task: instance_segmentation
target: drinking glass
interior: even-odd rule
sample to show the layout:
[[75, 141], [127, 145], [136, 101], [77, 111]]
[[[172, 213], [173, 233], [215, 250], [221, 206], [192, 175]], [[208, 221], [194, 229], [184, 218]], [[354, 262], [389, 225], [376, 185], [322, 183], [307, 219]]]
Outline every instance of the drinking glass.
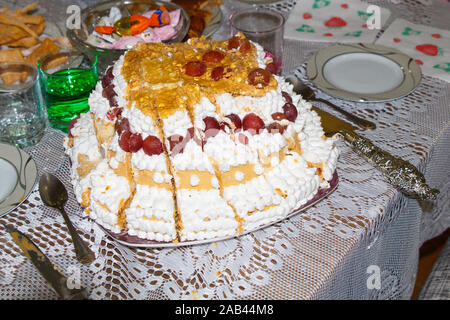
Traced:
[[39, 142], [43, 135], [46, 127], [46, 119], [44, 106], [38, 79], [38, 72], [37, 68], [28, 63], [20, 62], [0, 63], [0, 102], [0, 141], [12, 144], [21, 147], [31, 146]]
[[269, 56], [271, 56], [276, 68], [276, 74], [281, 74], [283, 50], [284, 25], [285, 21], [284, 17], [278, 12], [266, 9], [253, 7], [251, 8], [233, 13], [230, 17], [230, 23], [232, 36], [239, 32], [243, 33], [248, 39], [261, 45]]
[[40, 82], [46, 106], [49, 123], [51, 127], [61, 130], [67, 133], [70, 121], [85, 112], [89, 111], [88, 98], [98, 80], [97, 55], [93, 52], [88, 52], [76, 47], [70, 48], [57, 49], [45, 55], [39, 59], [38, 64]]

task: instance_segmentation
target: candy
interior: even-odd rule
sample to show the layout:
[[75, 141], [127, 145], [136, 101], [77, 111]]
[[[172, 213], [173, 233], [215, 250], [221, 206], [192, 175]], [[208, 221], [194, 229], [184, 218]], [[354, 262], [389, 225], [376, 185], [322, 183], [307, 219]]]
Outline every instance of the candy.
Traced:
[[169, 137], [168, 138], [170, 150], [174, 156], [175, 155], [183, 152], [185, 143], [182, 141], [185, 141], [184, 137], [180, 135], [176, 134]]
[[170, 17], [169, 13], [165, 7], [161, 6], [151, 15], [149, 25], [150, 26], [156, 27], [165, 25], [170, 23]]
[[143, 140], [141, 134], [139, 133], [132, 133], [129, 137], [128, 143], [129, 151], [130, 152], [134, 153], [140, 150], [143, 144]]
[[151, 26], [151, 19], [146, 18], [145, 16], [139, 15], [135, 14], [137, 15], [133, 15], [129, 18], [132, 23], [131, 28], [131, 33], [133, 36], [141, 33], [146, 29]]
[[108, 35], [113, 33], [116, 29], [115, 27], [107, 26], [97, 26], [93, 29], [98, 33], [103, 34], [108, 34]]
[[116, 131], [120, 136], [122, 133], [123, 132], [128, 131], [130, 130], [130, 126], [129, 121], [127, 118], [121, 118], [116, 121], [115, 126]]
[[281, 92], [283, 97], [287, 103], [291, 103], [292, 105], [292, 99], [291, 97], [287, 92], [283, 91]]
[[267, 129], [269, 133], [274, 134], [278, 133], [283, 134], [285, 129], [282, 125], [276, 122], [273, 122], [267, 126]]
[[242, 39], [237, 36], [235, 36], [229, 39], [227, 48], [230, 50], [231, 50], [235, 49], [244, 54], [250, 51], [251, 48], [250, 43], [248, 39]]
[[280, 121], [286, 119], [287, 119], [287, 118], [285, 114], [280, 112], [275, 112], [277, 113], [273, 113], [271, 116], [273, 120]]

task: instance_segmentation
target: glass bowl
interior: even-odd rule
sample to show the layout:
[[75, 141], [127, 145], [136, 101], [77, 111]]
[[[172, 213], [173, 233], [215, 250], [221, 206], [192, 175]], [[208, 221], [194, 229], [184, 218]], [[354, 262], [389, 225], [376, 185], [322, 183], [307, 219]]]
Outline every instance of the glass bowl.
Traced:
[[98, 64], [99, 74], [103, 74], [109, 65], [111, 65], [122, 55], [126, 52], [126, 49], [107, 49], [95, 46], [87, 42], [87, 38], [93, 32], [95, 27], [103, 16], [108, 16], [111, 8], [116, 6], [121, 12], [122, 16], [127, 16], [131, 14], [142, 14], [148, 11], [157, 9], [160, 6], [164, 6], [169, 12], [178, 9], [180, 10], [180, 20], [175, 28], [175, 35], [168, 40], [162, 42], [167, 43], [182, 42], [188, 31], [190, 23], [190, 18], [186, 11], [176, 4], [164, 1], [140, 0], [125, 0], [123, 1], [117, 0], [115, 1], [107, 1], [99, 3], [81, 10], [81, 25], [79, 29], [69, 29], [66, 34], [73, 46], [80, 47], [88, 51], [93, 51], [98, 57]]

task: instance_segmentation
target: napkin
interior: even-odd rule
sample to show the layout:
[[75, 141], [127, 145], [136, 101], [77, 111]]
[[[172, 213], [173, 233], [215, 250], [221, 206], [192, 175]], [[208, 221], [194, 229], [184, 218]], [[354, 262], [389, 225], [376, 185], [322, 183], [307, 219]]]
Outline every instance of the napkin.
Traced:
[[[297, 2], [294, 8], [293, 8], [285, 25], [285, 38], [296, 40], [335, 42], [373, 42], [380, 29], [386, 22], [390, 15], [390, 11], [388, 9], [362, 2], [358, 0], [303, 0]], [[379, 21], [379, 27], [372, 30], [368, 29], [368, 23], [372, 26], [371, 21]]]
[[423, 74], [442, 79], [446, 81], [450, 82], [450, 31], [441, 29], [434, 28], [423, 25], [417, 25], [403, 19], [396, 19], [376, 42], [378, 44], [388, 46], [396, 49], [413, 58], [421, 67]]

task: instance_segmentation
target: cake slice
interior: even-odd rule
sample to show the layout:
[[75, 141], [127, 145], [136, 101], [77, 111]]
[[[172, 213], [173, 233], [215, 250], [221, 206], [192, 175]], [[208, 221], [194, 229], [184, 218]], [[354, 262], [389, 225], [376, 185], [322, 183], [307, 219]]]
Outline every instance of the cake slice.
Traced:
[[179, 215], [179, 232], [181, 241], [192, 240], [199, 240], [213, 238], [229, 237], [237, 234], [238, 224], [233, 210], [221, 196], [218, 180], [213, 167], [206, 154], [202, 152], [202, 144], [201, 139], [194, 127], [186, 107], [191, 99], [186, 99], [189, 91], [190, 96], [195, 95], [196, 90], [195, 86], [183, 90], [175, 89], [168, 95], [176, 97], [169, 102], [162, 99], [157, 100], [159, 114], [165, 139], [175, 183], [176, 198]]
[[80, 114], [80, 116], [70, 131], [69, 137], [65, 139], [66, 152], [71, 157], [72, 165], [72, 178], [74, 186], [74, 192], [79, 202], [84, 209], [84, 213], [88, 215], [93, 219], [106, 228], [118, 232], [125, 227], [125, 222], [122, 214], [127, 201], [132, 194], [128, 178], [123, 175], [118, 174], [110, 166], [107, 159], [103, 158], [99, 150], [99, 146], [97, 138], [95, 134], [94, 123], [91, 113]]
[[104, 155], [115, 133], [115, 124], [123, 109], [128, 107], [127, 94], [127, 84], [121, 73], [124, 60], [124, 55], [122, 55], [115, 64], [107, 69], [101, 81], [98, 82], [95, 89], [91, 94], [88, 101], [90, 107], [90, 111], [94, 119], [94, 126], [101, 150]]
[[299, 116], [303, 118], [304, 123], [303, 130], [298, 131], [297, 135], [300, 146], [302, 152], [302, 156], [311, 168], [315, 168], [317, 174], [320, 178], [320, 186], [324, 188], [330, 187], [328, 182], [332, 179], [336, 167], [339, 154], [337, 147], [334, 145], [335, 139], [326, 137], [321, 124], [321, 119], [315, 111], [310, 109], [311, 107], [309, 103], [303, 101], [303, 107], [299, 109]]
[[292, 86], [284, 81], [281, 77], [274, 76], [278, 84], [276, 89], [269, 92], [264, 96], [247, 98], [239, 97], [235, 99], [236, 108], [240, 110], [250, 107], [264, 122], [265, 126], [258, 135], [251, 135], [249, 139], [249, 146], [258, 153], [259, 160], [262, 164], [265, 176], [268, 182], [283, 198], [280, 207], [288, 208], [289, 213], [300, 207], [313, 198], [317, 191], [321, 180], [317, 169], [309, 164], [302, 156], [303, 152], [298, 137], [298, 132], [303, 132], [305, 120], [299, 113], [304, 107], [300, 96], [295, 94], [292, 90]]
[[167, 242], [172, 241], [177, 241], [177, 236], [175, 218], [176, 210], [174, 200], [174, 190], [172, 182], [173, 178], [168, 167], [168, 160], [164, 150], [161, 136], [158, 128], [155, 123], [154, 113], [145, 114], [133, 104], [130, 109], [125, 108], [121, 115], [121, 120], [123, 124], [127, 118], [128, 128], [123, 130], [129, 130], [132, 132], [138, 132], [141, 137], [142, 147], [137, 150], [132, 150], [130, 163], [133, 174], [134, 190], [134, 195], [128, 206], [124, 211], [126, 218], [127, 227], [129, 235], [136, 235], [140, 238], [151, 240]]
[[114, 170], [110, 167], [106, 159], [103, 159], [90, 174], [89, 179], [90, 197], [89, 206], [84, 211], [93, 219], [106, 228], [116, 233], [120, 232], [126, 225], [123, 211], [126, 206], [128, 201], [132, 195], [132, 191], [128, 180], [126, 177], [116, 174]]
[[211, 102], [208, 98], [204, 97], [194, 107], [195, 126], [199, 131], [204, 133], [205, 140], [204, 151], [208, 156], [215, 167], [216, 173], [219, 179], [223, 198], [234, 208], [239, 224], [239, 232], [244, 232], [274, 221], [287, 214], [287, 209], [279, 207], [284, 198], [270, 185], [264, 174], [264, 165], [260, 160], [257, 149], [253, 147], [251, 141], [255, 139], [249, 131], [243, 130], [242, 120], [246, 115], [245, 111], [235, 109], [234, 99], [230, 94], [217, 96], [216, 102], [217, 106]]
[[65, 148], [65, 152], [70, 158], [71, 179], [74, 187], [74, 191], [78, 201], [83, 207], [88, 207], [90, 203], [90, 195], [91, 189], [89, 183], [90, 175], [102, 159], [102, 157], [99, 151], [99, 147], [93, 124], [93, 120], [90, 113], [82, 113], [70, 130], [69, 135], [64, 139], [63, 143]]

